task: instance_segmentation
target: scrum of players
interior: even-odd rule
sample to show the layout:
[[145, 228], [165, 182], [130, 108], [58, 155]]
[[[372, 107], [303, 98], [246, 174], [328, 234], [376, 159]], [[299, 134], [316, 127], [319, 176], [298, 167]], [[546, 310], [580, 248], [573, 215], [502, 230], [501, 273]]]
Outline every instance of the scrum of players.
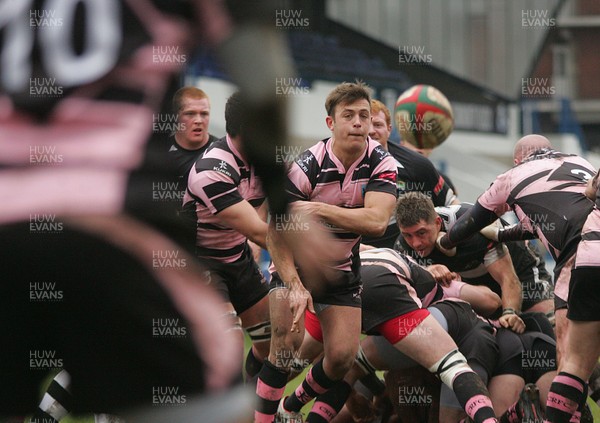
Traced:
[[[143, 34], [153, 39], [136, 47], [136, 59], [102, 71], [72, 57], [77, 75], [34, 46], [53, 47], [61, 38], [31, 39], [16, 31], [10, 35], [30, 46], [38, 66], [60, 75], [68, 89], [64, 98], [28, 103], [23, 87], [26, 82], [13, 66], [6, 66], [0, 107], [3, 193], [17, 199], [13, 189], [28, 201], [14, 201], [0, 213], [4, 241], [25, 273], [10, 282], [6, 297], [19, 294], [18, 283], [44, 279], [44, 272], [26, 268], [27, 253], [54, 249], [63, 254], [66, 294], [72, 294], [71, 283], [82, 283], [81, 295], [68, 299], [62, 312], [32, 304], [15, 311], [3, 303], [3, 320], [25, 330], [10, 340], [27, 342], [47, 329], [68, 334], [55, 349], [65, 356], [65, 369], [54, 376], [30, 422], [59, 422], [70, 410], [96, 412], [96, 422], [118, 421], [121, 410], [126, 421], [144, 421], [129, 408], [147, 404], [150, 388], [179, 386], [189, 399], [227, 391], [242, 379], [255, 393], [251, 417], [216, 411], [203, 421], [305, 422], [432, 421], [450, 422], [589, 421], [588, 383], [600, 355], [599, 291], [592, 288], [599, 264], [600, 226], [597, 171], [584, 158], [555, 150], [545, 137], [529, 134], [515, 144], [514, 167], [499, 176], [473, 205], [461, 203], [449, 184], [426, 158], [406, 146], [388, 142], [391, 131], [390, 112], [362, 82], [338, 84], [325, 99], [325, 122], [330, 134], [302, 153], [282, 171], [260, 155], [260, 135], [281, 136], [280, 127], [269, 133], [262, 127], [270, 122], [256, 112], [273, 110], [273, 104], [257, 110], [257, 96], [242, 77], [237, 83], [244, 89], [228, 98], [225, 109], [226, 133], [220, 139], [209, 132], [210, 98], [195, 86], [171, 90], [173, 69], [148, 67], [145, 47], [152, 44], [184, 43], [174, 21], [163, 19], [170, 32]], [[16, 376], [13, 392], [0, 398], [0, 415], [29, 413], [41, 379], [38, 374], [18, 380], [20, 367], [5, 359], [3, 374]], [[23, 220], [33, 210], [65, 217], [65, 237], [22, 246]], [[144, 305], [156, 315], [187, 321], [191, 337], [147, 342], [135, 320], [147, 317]], [[41, 140], [60, 147], [69, 160], [65, 168], [26, 167], [17, 141]], [[144, 195], [153, 165], [164, 171], [159, 177], [176, 181], [178, 195], [155, 214]], [[179, 124], [170, 138], [151, 133], [149, 114], [167, 93], [172, 97], [172, 111]], [[150, 271], [141, 266], [157, 251], [181, 251], [187, 269]], [[68, 254], [78, 245], [80, 266], [96, 251], [116, 266], [114, 273], [101, 273], [102, 266], [78, 267]], [[18, 320], [30, 312], [37, 318], [51, 312], [60, 316], [30, 335], [24, 332], [35, 325]], [[98, 52], [118, 60], [117, 41], [96, 33]], [[99, 23], [110, 27], [115, 1], [107, 1], [95, 10]], [[557, 262], [553, 277], [546, 271], [538, 240]], [[257, 260], [264, 248], [272, 260], [266, 279]], [[118, 322], [132, 322], [130, 328], [93, 338]], [[147, 27], [144, 14], [131, 3], [125, 11]], [[139, 294], [141, 307], [128, 310], [125, 294]], [[5, 2], [6, 16], [19, 16], [26, 9]], [[200, 11], [227, 19], [206, 2], [198, 1]], [[508, 227], [500, 217], [511, 210], [520, 223]], [[74, 341], [79, 335], [97, 349], [92, 355]], [[31, 344], [9, 350], [11, 358], [25, 356]], [[411, 181], [421, 192], [405, 192], [397, 181]], [[251, 344], [240, 371], [245, 333]], [[218, 28], [208, 33], [217, 46], [223, 37]], [[52, 184], [46, 194], [35, 187], [40, 179]], [[108, 137], [129, 141], [122, 145], [102, 145]], [[88, 140], [88, 152], [75, 147], [75, 139]], [[284, 397], [285, 386], [297, 376], [293, 391]], [[90, 308], [95, 299], [113, 309]], [[145, 69], [145, 84], [132, 76]], [[96, 195], [81, 194], [85, 187], [94, 186]], [[76, 321], [93, 314], [84, 329]], [[106, 290], [93, 277], [105, 278]], [[222, 399], [227, 403], [241, 400], [235, 396]], [[135, 91], [135, 101], [121, 101]], [[223, 42], [225, 56], [232, 46]], [[105, 107], [112, 95], [115, 106]]]

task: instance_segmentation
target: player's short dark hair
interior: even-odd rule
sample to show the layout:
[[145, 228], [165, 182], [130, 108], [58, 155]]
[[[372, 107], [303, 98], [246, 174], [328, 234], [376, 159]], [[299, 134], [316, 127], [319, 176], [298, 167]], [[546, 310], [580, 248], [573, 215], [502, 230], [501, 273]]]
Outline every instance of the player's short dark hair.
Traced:
[[179, 112], [183, 106], [183, 98], [202, 99], [207, 98], [205, 99], [210, 100], [207, 94], [202, 90], [196, 87], [192, 86], [184, 86], [176, 91], [172, 99], [172, 110], [175, 114]]
[[350, 104], [362, 99], [366, 99], [369, 104], [369, 108], [371, 103], [370, 92], [370, 88], [365, 84], [359, 81], [355, 83], [344, 82], [335, 87], [329, 94], [326, 99], [325, 106], [328, 116], [334, 117], [336, 106], [340, 104]]
[[225, 107], [225, 113], [226, 131], [232, 138], [241, 134], [244, 116], [244, 108], [245, 108], [242, 94], [238, 91], [231, 95], [227, 100]]
[[398, 198], [395, 211], [397, 223], [400, 227], [410, 227], [416, 225], [422, 220], [428, 223], [433, 223], [437, 216], [434, 205], [431, 198], [420, 192], [407, 192]]

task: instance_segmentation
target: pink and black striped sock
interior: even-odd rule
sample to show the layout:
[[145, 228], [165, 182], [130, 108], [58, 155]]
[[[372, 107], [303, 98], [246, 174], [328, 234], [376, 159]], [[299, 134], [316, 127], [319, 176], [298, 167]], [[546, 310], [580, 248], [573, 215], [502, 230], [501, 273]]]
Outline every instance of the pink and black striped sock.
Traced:
[[504, 412], [500, 418], [500, 423], [518, 423], [522, 420], [519, 416], [518, 407], [518, 401], [517, 401]]
[[300, 386], [298, 386], [294, 393], [287, 398], [284, 404], [284, 408], [289, 411], [295, 412], [299, 412], [303, 406], [314, 398], [328, 391], [336, 382], [328, 377], [325, 373], [323, 367], [323, 360], [321, 360], [311, 368], [307, 374], [305, 379]]
[[574, 418], [576, 422], [581, 413], [577, 414], [578, 410], [582, 407], [586, 400], [587, 388], [587, 384], [577, 376], [564, 372], [560, 372], [553, 380], [548, 396], [546, 407], [546, 415], [547, 421], [558, 423], [569, 423]]
[[456, 376], [453, 382], [453, 389], [458, 399], [468, 416], [476, 423], [486, 423], [497, 422], [488, 392], [480, 377], [474, 372], [465, 372]]
[[350, 394], [352, 389], [348, 383], [342, 380], [338, 382], [324, 394], [317, 397], [313, 406], [307, 418], [306, 423], [328, 423], [337, 415], [344, 405]]
[[263, 366], [258, 376], [256, 391], [258, 397], [257, 406], [254, 419], [255, 423], [272, 423], [277, 412], [279, 403], [283, 395], [284, 389], [288, 379], [288, 372], [276, 367], [267, 360], [264, 360]]

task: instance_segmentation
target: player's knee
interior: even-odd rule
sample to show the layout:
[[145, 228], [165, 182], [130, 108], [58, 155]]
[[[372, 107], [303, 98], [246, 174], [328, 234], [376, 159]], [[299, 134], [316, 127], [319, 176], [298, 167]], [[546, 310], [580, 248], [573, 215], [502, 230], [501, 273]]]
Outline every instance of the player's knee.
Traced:
[[329, 371], [327, 375], [334, 379], [341, 379], [349, 371], [353, 364], [356, 356], [356, 349], [343, 348], [339, 347], [335, 347], [326, 353], [327, 366]]
[[289, 328], [282, 325], [278, 325], [274, 322], [272, 325], [272, 334], [270, 346], [271, 350], [274, 351], [280, 350], [297, 351], [299, 350], [302, 344], [304, 334], [302, 333], [291, 332]]
[[453, 387], [453, 381], [459, 374], [467, 372], [474, 372], [467, 363], [467, 361], [463, 354], [458, 351], [458, 349], [454, 349], [446, 354], [432, 366], [428, 368], [429, 371], [437, 375], [444, 384], [451, 388]]

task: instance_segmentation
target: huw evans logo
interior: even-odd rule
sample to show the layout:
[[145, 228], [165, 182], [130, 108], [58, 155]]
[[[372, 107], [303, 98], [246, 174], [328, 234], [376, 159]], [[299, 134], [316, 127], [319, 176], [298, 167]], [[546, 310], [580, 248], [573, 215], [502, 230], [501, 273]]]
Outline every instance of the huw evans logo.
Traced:
[[276, 90], [276, 95], [280, 96], [299, 95], [305, 95], [309, 94], [309, 90], [308, 86], [304, 86], [302, 78], [276, 78], [275, 84]]
[[158, 386], [152, 388], [152, 402], [153, 406], [178, 406], [185, 405], [187, 401], [186, 395], [179, 393], [179, 387], [171, 386]]
[[556, 229], [556, 223], [552, 221], [548, 221], [548, 214], [542, 213], [537, 213], [539, 214], [534, 214], [529, 217], [532, 222], [534, 227], [538, 229], [544, 233], [554, 232]]
[[296, 146], [280, 145], [276, 147], [276, 152], [275, 159], [277, 163], [281, 163], [290, 164], [296, 161], [304, 149], [300, 146]]
[[404, 120], [398, 123], [398, 130], [402, 132], [431, 132], [435, 129], [433, 121], [425, 121], [424, 116], [417, 113], [412, 121]]
[[31, 97], [59, 97], [63, 95], [63, 86], [57, 84], [56, 78], [30, 78], [29, 93]]
[[171, 134], [185, 130], [185, 123], [178, 122], [178, 118], [177, 114], [169, 113], [159, 113], [153, 114], [152, 123], [152, 128], [153, 132], [158, 133], [162, 133]]
[[555, 356], [550, 355], [549, 351], [543, 350], [529, 350], [521, 352], [521, 364], [523, 369], [533, 369], [549, 371], [556, 369], [556, 360]]
[[153, 250], [152, 255], [152, 262], [153, 268], [183, 268], [187, 266], [187, 259], [183, 257], [180, 257], [181, 252], [176, 249], [174, 250]]
[[29, 350], [29, 359], [30, 369], [38, 370], [59, 369], [63, 367], [63, 360], [56, 357], [56, 351], [52, 350]]
[[157, 46], [152, 46], [152, 59], [153, 63], [158, 64], [185, 64], [187, 61], [187, 56], [182, 52], [184, 51], [181, 46], [165, 45], [161, 45]]
[[185, 192], [185, 191], [179, 189], [179, 186], [177, 182], [153, 182], [152, 187], [152, 201], [166, 201], [168, 202], [173, 201], [182, 202]]
[[181, 323], [179, 318], [153, 318], [152, 321], [152, 333], [153, 337], [160, 337], [179, 338], [187, 336], [187, 328]]
[[398, 398], [399, 404], [404, 405], [429, 406], [433, 403], [433, 396], [427, 392], [424, 386], [398, 386]]
[[280, 350], [276, 352], [274, 365], [281, 368], [295, 368], [301, 370], [305, 369], [311, 364], [311, 360], [307, 359], [302, 359], [299, 351]]
[[431, 64], [433, 60], [431, 54], [426, 54], [424, 46], [418, 46], [410, 45], [406, 46], [399, 46], [399, 64], [413, 64], [417, 65], [422, 64]]
[[29, 285], [29, 296], [30, 302], [54, 302], [63, 300], [63, 291], [58, 289], [56, 282], [31, 282]]
[[304, 221], [301, 215], [296, 213], [288, 213], [290, 214], [275, 215], [275, 231], [309, 231], [309, 226], [308, 222]]
[[302, 17], [303, 10], [281, 9], [275, 11], [275, 24], [277, 28], [288, 29], [307, 29], [310, 25], [310, 21], [308, 17]]
[[54, 214], [30, 214], [29, 227], [30, 233], [59, 233], [63, 231], [64, 226], [63, 222], [57, 221], [57, 216]]
[[31, 27], [61, 27], [63, 24], [63, 18], [56, 15], [56, 10], [52, 9], [47, 10], [41, 9], [43, 10], [29, 10], [29, 22]]
[[29, 147], [30, 159], [30, 164], [35, 165], [51, 165], [62, 164], [64, 159], [63, 155], [58, 153], [56, 146], [42, 145], [34, 145]]
[[522, 27], [527, 28], [547, 28], [556, 26], [556, 19], [551, 17], [548, 10], [521, 10], [521, 21]]
[[550, 98], [556, 94], [556, 89], [551, 83], [550, 78], [522, 78], [521, 93], [522, 97], [535, 98]]

